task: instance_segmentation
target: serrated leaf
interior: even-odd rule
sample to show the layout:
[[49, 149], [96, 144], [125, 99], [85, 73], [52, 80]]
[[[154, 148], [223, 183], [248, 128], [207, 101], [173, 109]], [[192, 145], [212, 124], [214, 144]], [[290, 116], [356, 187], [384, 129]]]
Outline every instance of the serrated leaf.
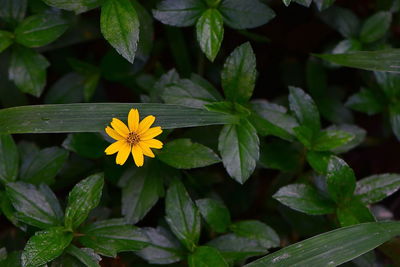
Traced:
[[143, 168], [137, 169], [133, 173], [129, 172], [128, 174], [130, 179], [127, 184], [122, 187], [122, 213], [125, 217], [126, 221], [131, 224], [135, 224], [143, 218], [157, 202], [159, 198], [164, 196], [164, 191], [163, 178], [168, 175], [165, 171], [165, 165], [162, 165], [156, 161], [152, 161], [145, 164]]
[[243, 103], [247, 102], [249, 100], [253, 93], [257, 73], [256, 68], [256, 58], [250, 43], [246, 42], [235, 49], [226, 60], [221, 74], [221, 80], [225, 95], [227, 99], [234, 102]]
[[392, 13], [388, 12], [381, 11], [377, 13], [368, 18], [364, 23], [361, 29], [360, 36], [360, 40], [365, 43], [371, 43], [376, 41], [383, 37], [389, 29], [392, 19]]
[[279, 267], [296, 265], [301, 266], [337, 266], [353, 259], [375, 248], [395, 236], [400, 234], [400, 223], [396, 222], [375, 222], [371, 223], [366, 223], [338, 229], [328, 232], [319, 235], [294, 244], [280, 250], [244, 266], [249, 267], [275, 266]]
[[180, 244], [178, 240], [168, 231], [161, 227], [154, 228], [146, 227], [141, 229], [142, 231], [148, 239], [149, 244], [150, 245], [135, 253], [139, 256], [146, 260], [151, 264], [169, 264], [180, 261], [182, 259], [185, 252], [183, 248]]
[[59, 0], [43, 0], [46, 4], [54, 7], [71, 11], [73, 11], [77, 14], [85, 12], [91, 9], [93, 9], [100, 5], [101, 0], [75, 0], [71, 1]]
[[71, 232], [66, 232], [64, 228], [60, 227], [55, 227], [44, 231], [36, 232], [34, 236], [29, 239], [25, 247], [21, 257], [22, 265], [24, 267], [34, 267], [43, 265], [61, 255], [64, 249], [69, 245], [72, 240], [73, 236]]
[[13, 41], [14, 36], [11, 32], [0, 30], [0, 53], [7, 49], [14, 41], [14, 39]]
[[218, 250], [212, 247], [204, 246], [199, 246], [201, 247], [197, 247], [194, 253], [190, 254], [188, 258], [188, 262], [190, 267], [211, 267], [215, 266], [222, 267], [227, 267], [229, 266], [221, 254]]
[[253, 220], [247, 220], [245, 221], [241, 221], [231, 224], [230, 228], [236, 235], [250, 239], [255, 240], [260, 243], [258, 244], [266, 249], [273, 247], [278, 247], [280, 244], [280, 239], [276, 232], [272, 228], [265, 224], [259, 221]]
[[203, 198], [205, 199], [200, 199], [196, 200], [196, 204], [202, 216], [211, 228], [218, 233], [223, 233], [227, 231], [228, 227], [231, 223], [231, 220], [229, 211], [224, 204], [216, 200], [208, 198]]
[[166, 220], [171, 229], [175, 235], [185, 246], [185, 247], [191, 251], [193, 251], [199, 239], [201, 224], [199, 211], [192, 201], [183, 184], [178, 180], [174, 180], [168, 189], [166, 196]]
[[283, 204], [295, 210], [306, 213], [312, 215], [321, 215], [325, 214], [334, 213], [335, 209], [335, 204], [327, 198], [322, 195], [313, 187], [309, 185], [303, 184], [292, 184], [280, 188], [272, 197], [277, 200]]
[[206, 55], [210, 61], [214, 61], [215, 58], [220, 48], [224, 35], [223, 18], [219, 11], [213, 8], [210, 8], [201, 15], [196, 24], [197, 39], [201, 49]]
[[172, 141], [165, 144], [162, 150], [158, 155], [159, 159], [165, 163], [175, 168], [182, 169], [189, 169], [202, 167], [214, 164], [220, 162], [220, 160], [213, 150], [203, 145], [198, 143], [194, 143], [189, 139], [176, 139]]
[[54, 12], [55, 13], [47, 13], [39, 14], [28, 17], [21, 22], [15, 30], [15, 34], [16, 42], [25, 46], [30, 47], [38, 47], [46, 45], [54, 41], [59, 37], [67, 30], [68, 26], [68, 22], [58, 13]]
[[205, 1], [199, 0], [162, 0], [153, 11], [153, 16], [158, 20], [165, 24], [173, 26], [184, 27], [193, 25], [201, 15], [206, 9]]
[[102, 33], [105, 38], [116, 50], [120, 54], [131, 63], [133, 63], [137, 47], [137, 43], [139, 39], [139, 20], [136, 12], [129, 0], [107, 0], [102, 4], [100, 23]]
[[219, 7], [219, 10], [224, 18], [224, 22], [229, 26], [235, 29], [243, 29], [254, 28], [265, 24], [271, 20], [275, 17], [275, 12], [266, 5], [258, 0], [223, 0]]
[[160, 126], [165, 129], [234, 123], [237, 119], [231, 115], [174, 105], [159, 104], [117, 103], [97, 103], [95, 104], [74, 104], [44, 105], [26, 106], [4, 109], [0, 109], [0, 133], [49, 133], [72, 132], [103, 132], [106, 125], [108, 125], [113, 117], [121, 118], [125, 118], [131, 108], [137, 108], [142, 116], [153, 115], [157, 118], [154, 126]]
[[4, 183], [15, 181], [17, 179], [19, 164], [20, 160], [18, 151], [12, 136], [8, 135], [0, 134], [0, 180]]
[[81, 223], [85, 221], [90, 211], [94, 208], [99, 204], [102, 193], [104, 182], [104, 178], [103, 174], [95, 174], [88, 177], [77, 184], [74, 187], [70, 192], [68, 198], [68, 202], [65, 213], [65, 227], [68, 229], [76, 229]]
[[246, 120], [242, 120], [239, 124], [225, 125], [219, 136], [218, 146], [224, 166], [230, 176], [238, 182], [242, 184], [248, 179], [255, 169], [256, 163], [259, 157], [259, 140], [255, 128]]
[[356, 186], [356, 179], [353, 170], [341, 159], [335, 156], [331, 156], [328, 164], [327, 175], [327, 189], [330, 196], [335, 202], [339, 203], [343, 203], [352, 197]]
[[22, 222], [44, 229], [62, 224], [63, 214], [59, 203], [53, 192], [45, 185], [41, 185], [37, 187], [33, 185], [21, 182], [14, 183], [8, 183], [6, 188], [7, 194], [13, 206], [17, 212], [16, 217]]
[[400, 174], [392, 174], [386, 173], [388, 174], [378, 174], [369, 176], [358, 181], [356, 186], [355, 193], [361, 200], [365, 204], [370, 204], [378, 202], [389, 196], [397, 191], [400, 187]]
[[123, 219], [110, 219], [107, 220], [96, 222], [83, 227], [80, 232], [85, 235], [79, 237], [79, 241], [85, 246], [94, 249], [95, 252], [108, 257], [116, 257], [117, 253], [125, 251], [137, 251], [147, 246], [148, 239], [146, 237], [140, 229], [130, 225]]
[[23, 92], [39, 97], [43, 90], [46, 83], [46, 70], [49, 66], [49, 62], [40, 54], [33, 50], [32, 49], [20, 46], [14, 46], [12, 52], [10, 65], [9, 70], [9, 79], [14, 81], [15, 85]]

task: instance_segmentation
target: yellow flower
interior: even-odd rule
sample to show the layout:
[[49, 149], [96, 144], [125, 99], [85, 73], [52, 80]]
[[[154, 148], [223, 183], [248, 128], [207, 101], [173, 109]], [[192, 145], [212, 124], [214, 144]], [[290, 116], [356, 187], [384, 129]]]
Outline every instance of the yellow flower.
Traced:
[[131, 152], [135, 163], [138, 167], [143, 166], [144, 160], [144, 155], [154, 158], [154, 155], [151, 148], [159, 149], [163, 146], [162, 142], [153, 138], [162, 133], [161, 126], [149, 128], [155, 122], [155, 117], [150, 115], [145, 118], [139, 123], [139, 113], [137, 109], [131, 109], [128, 115], [128, 127], [120, 120], [116, 118], [113, 118], [111, 124], [112, 128], [108, 126], [105, 129], [106, 133], [111, 137], [117, 141], [112, 144], [105, 149], [105, 153], [108, 155], [114, 154], [118, 152], [116, 159], [116, 163], [120, 165], [124, 164], [128, 158]]

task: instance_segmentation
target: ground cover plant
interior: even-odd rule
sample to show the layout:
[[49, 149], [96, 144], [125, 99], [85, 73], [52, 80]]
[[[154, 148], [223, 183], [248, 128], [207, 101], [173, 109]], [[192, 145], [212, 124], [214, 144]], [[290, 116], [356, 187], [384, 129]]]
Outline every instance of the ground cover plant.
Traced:
[[395, 0], [13, 0], [0, 0], [0, 266], [208, 266], [400, 266], [400, 167], [397, 155], [400, 148], [400, 19], [400, 1]]

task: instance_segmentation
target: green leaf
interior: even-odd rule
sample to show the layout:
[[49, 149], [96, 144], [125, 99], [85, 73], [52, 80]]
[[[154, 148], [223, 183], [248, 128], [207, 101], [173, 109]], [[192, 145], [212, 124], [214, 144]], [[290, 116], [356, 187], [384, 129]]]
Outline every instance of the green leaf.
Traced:
[[2, 7], [0, 10], [0, 18], [1, 18], [8, 23], [12, 24], [16, 24], [24, 18], [27, 8], [27, 0], [0, 0], [0, 6]]
[[80, 231], [83, 235], [79, 237], [78, 241], [85, 246], [94, 249], [95, 252], [108, 257], [116, 257], [117, 253], [125, 251], [137, 251], [147, 246], [148, 239], [146, 237], [140, 229], [127, 224], [124, 219], [110, 219], [108, 220], [100, 221], [83, 227]]
[[373, 115], [379, 113], [383, 111], [385, 107], [385, 103], [384, 103], [382, 94], [379, 92], [371, 89], [361, 88], [361, 90], [357, 93], [353, 95], [347, 100], [346, 105], [354, 110], [361, 112], [367, 113], [369, 115]]
[[242, 103], [246, 103], [250, 98], [252, 96], [255, 84], [257, 72], [256, 69], [256, 58], [250, 43], [246, 42], [235, 49], [226, 60], [221, 74], [221, 80], [225, 95], [227, 99], [235, 102]]
[[317, 151], [329, 151], [335, 149], [335, 148], [343, 146], [351, 142], [355, 137], [355, 135], [351, 134], [351, 133], [339, 130], [331, 130], [327, 129], [322, 131], [321, 131], [316, 135], [312, 145], [314, 150]]
[[75, 0], [71, 1], [59, 0], [41, 0], [43, 1], [48, 5], [58, 8], [67, 10], [72, 11], [73, 11], [77, 14], [85, 12], [91, 9], [93, 9], [100, 5], [101, 0]]
[[307, 152], [307, 161], [313, 169], [319, 173], [324, 174], [326, 174], [328, 166], [329, 160], [332, 154], [331, 152], [320, 152], [309, 150]]
[[199, 246], [201, 247], [197, 247], [194, 253], [190, 254], [188, 258], [188, 262], [190, 267], [216, 267], [214, 266], [223, 267], [227, 267], [229, 266], [218, 250], [212, 247], [206, 246]]
[[[380, 72], [374, 72], [375, 78], [378, 84], [388, 99], [400, 97], [400, 89], [399, 91], [400, 83], [400, 75], [396, 73]], [[387, 100], [382, 96], [381, 95], [382, 101], [383, 101]]]
[[196, 24], [197, 39], [201, 49], [206, 55], [210, 61], [214, 61], [215, 58], [220, 48], [224, 35], [223, 18], [219, 11], [213, 8], [210, 8], [204, 12], [198, 20]]
[[357, 199], [353, 199], [339, 206], [336, 212], [339, 221], [341, 226], [343, 227], [358, 224], [360, 223], [371, 222], [375, 221], [375, 219], [368, 208], [361, 201]]
[[190, 77], [191, 81], [202, 87], [202, 88], [206, 90], [214, 97], [215, 101], [222, 101], [223, 99], [223, 98], [217, 89], [209, 82], [201, 76], [197, 74], [193, 73], [192, 73]]
[[[303, 125], [293, 128], [296, 138], [307, 148], [310, 149], [312, 149], [312, 145], [314, 137], [314, 133], [311, 128], [310, 128], [306, 126]], [[315, 133], [319, 134], [319, 131]]]
[[314, 2], [319, 10], [321, 11], [328, 8], [332, 5], [334, 4], [335, 0], [314, 0]]
[[43, 265], [61, 255], [65, 248], [69, 245], [72, 240], [73, 236], [71, 232], [67, 232], [64, 228], [60, 227], [55, 227], [43, 231], [37, 232], [27, 242], [21, 257], [22, 265], [24, 267], [34, 267]]
[[348, 133], [354, 137], [352, 140], [344, 144], [333, 149], [332, 148], [332, 152], [337, 153], [344, 153], [356, 147], [361, 144], [364, 140], [366, 136], [366, 131], [363, 129], [355, 125], [347, 124], [343, 124], [339, 125], [333, 125], [327, 128], [326, 130], [331, 130], [335, 131], [337, 130]]
[[6, 49], [14, 42], [13, 37], [14, 39], [14, 35], [11, 32], [0, 30], [0, 53], [2, 52]]
[[74, 134], [69, 134], [62, 144], [64, 148], [74, 152], [83, 157], [94, 159], [99, 158], [104, 156], [104, 149], [108, 144], [100, 134], [94, 133], [76, 133]]
[[272, 135], [288, 140], [293, 140], [292, 136], [294, 135], [293, 127], [294, 128], [298, 126], [296, 119], [288, 114], [287, 113], [287, 109], [284, 107], [276, 104], [270, 103], [264, 100], [256, 100], [251, 102], [251, 105], [253, 112], [250, 118], [252, 123], [257, 130], [259, 134], [264, 135]]
[[224, 166], [230, 176], [238, 182], [242, 184], [248, 179], [253, 172], [256, 166], [256, 163], [259, 157], [259, 140], [255, 128], [246, 120], [242, 120], [239, 124], [225, 125], [219, 136], [218, 146]]
[[38, 47], [46, 45], [54, 41], [59, 37], [67, 30], [68, 26], [68, 22], [58, 13], [54, 12], [55, 13], [46, 13], [34, 15], [27, 18], [22, 21], [15, 30], [16, 42], [25, 46], [30, 47]]
[[236, 29], [243, 29], [254, 28], [265, 24], [271, 20], [275, 17], [275, 12], [266, 5], [258, 0], [223, 0], [218, 9], [224, 17], [224, 22], [230, 27]]
[[321, 215], [325, 214], [334, 213], [335, 209], [335, 205], [333, 202], [322, 195], [313, 187], [309, 185], [303, 184], [292, 184], [280, 188], [272, 197], [277, 200], [283, 204], [295, 210], [312, 215]]
[[171, 229], [177, 238], [184, 244], [186, 248], [193, 252], [199, 239], [200, 233], [201, 223], [199, 211], [192, 201], [184, 186], [180, 181], [175, 179], [171, 184], [167, 191], [166, 200], [166, 220]]
[[165, 86], [162, 92], [161, 96], [164, 101], [169, 104], [176, 104], [190, 107], [195, 108], [202, 108], [206, 104], [213, 102], [218, 100], [210, 92], [203, 87], [190, 80], [186, 79], [182, 79]]
[[32, 225], [44, 229], [62, 224], [63, 214], [59, 203], [53, 192], [45, 185], [41, 185], [38, 187], [27, 183], [19, 182], [14, 183], [8, 183], [6, 189], [9, 198], [17, 213], [15, 214], [18, 219], [19, 220], [27, 224]]
[[13, 181], [17, 179], [19, 164], [19, 154], [16, 146], [13, 140], [12, 136], [8, 135], [0, 134], [0, 180], [5, 183]]
[[301, 89], [294, 87], [289, 87], [290, 94], [289, 95], [289, 100], [290, 108], [294, 113], [301, 126], [305, 126], [311, 130], [313, 135], [320, 131], [320, 121], [319, 112], [312, 98]]
[[220, 162], [220, 160], [213, 150], [201, 144], [197, 143], [192, 143], [190, 139], [176, 139], [172, 141], [167, 143], [166, 143], [161, 151], [158, 155], [160, 160], [169, 165], [175, 168], [182, 169], [189, 169], [202, 167], [214, 164]]
[[206, 9], [205, 1], [199, 0], [162, 0], [153, 11], [153, 16], [158, 20], [165, 24], [173, 26], [183, 27], [190, 26], [196, 23], [197, 20]]
[[146, 227], [141, 230], [149, 240], [149, 244], [150, 245], [135, 253], [139, 256], [146, 260], [151, 264], [170, 264], [182, 260], [183, 256], [186, 252], [184, 250], [181, 246], [179, 242], [170, 232], [165, 229], [161, 227], [154, 228]]
[[289, 246], [260, 259], [244, 266], [249, 267], [274, 266], [280, 267], [297, 265], [300, 266], [337, 266], [343, 263], [351, 260], [377, 247], [395, 236], [400, 234], [400, 223], [396, 222], [375, 222], [371, 223], [366, 223], [338, 229], [307, 239]]
[[259, 221], [253, 220], [249, 220], [245, 221], [240, 221], [235, 223], [230, 226], [230, 228], [236, 235], [250, 239], [255, 240], [260, 243], [258, 244], [266, 249], [273, 247], [278, 247], [280, 244], [280, 239], [276, 232], [272, 228], [265, 224]]
[[0, 110], [0, 133], [49, 133], [72, 132], [103, 132], [106, 125], [110, 123], [113, 117], [125, 119], [128, 113], [131, 108], [137, 108], [142, 116], [153, 115], [157, 118], [155, 124], [165, 129], [188, 127], [222, 124], [226, 124], [235, 122], [236, 118], [230, 115], [174, 105], [154, 104], [95, 103], [97, 104], [76, 104], [54, 105], [43, 105], [27, 106], [4, 109]]
[[343, 37], [350, 38], [357, 38], [359, 34], [360, 22], [356, 15], [350, 10], [336, 6], [334, 6], [320, 13], [320, 18], [333, 29], [339, 32]]
[[147, 163], [141, 168], [135, 169], [133, 173], [128, 171], [129, 178], [130, 178], [126, 185], [122, 186], [122, 213], [125, 217], [126, 221], [131, 224], [135, 224], [143, 218], [157, 202], [159, 198], [164, 196], [164, 191], [163, 178], [169, 174], [165, 172], [165, 167], [156, 161], [154, 160]]
[[328, 164], [327, 175], [327, 189], [330, 196], [335, 202], [339, 203], [343, 203], [352, 197], [356, 186], [356, 179], [353, 170], [347, 165], [345, 161], [335, 156], [331, 156]]
[[131, 63], [133, 63], [137, 47], [137, 43], [139, 39], [139, 20], [136, 12], [129, 0], [105, 0], [101, 9], [101, 16], [100, 21], [101, 31], [106, 40], [115, 48], [118, 53]]
[[200, 199], [196, 200], [196, 204], [202, 216], [208, 224], [215, 232], [219, 233], [223, 233], [227, 231], [228, 227], [231, 223], [231, 220], [229, 211], [224, 204], [219, 201], [209, 198]]
[[20, 176], [21, 180], [34, 184], [46, 183], [50, 184], [54, 182], [54, 178], [60, 170], [64, 164], [68, 157], [68, 153], [66, 150], [56, 147], [49, 147], [51, 148], [46, 148], [38, 152], [33, 151], [34, 155], [31, 157], [22, 160], [20, 172]]
[[101, 257], [95, 253], [92, 249], [86, 248], [79, 248], [71, 244], [71, 245], [67, 247], [66, 252], [67, 253], [73, 256], [86, 266], [89, 267], [100, 267], [99, 261], [101, 261]]
[[392, 174], [388, 173], [386, 174], [382, 174], [372, 175], [362, 179], [358, 181], [356, 186], [355, 193], [361, 200], [365, 204], [370, 204], [378, 202], [391, 195], [397, 191], [400, 187], [400, 174]]
[[76, 229], [81, 223], [85, 221], [90, 211], [94, 208], [99, 204], [102, 193], [103, 186], [104, 180], [103, 174], [95, 174], [88, 177], [77, 184], [74, 187], [70, 192], [68, 198], [68, 202], [65, 213], [65, 227], [69, 229]]
[[7, 220], [17, 227], [26, 232], [27, 228], [26, 224], [25, 224], [17, 219], [15, 210], [13, 207], [9, 197], [8, 196], [5, 192], [0, 191], [0, 208], [2, 213]]
[[9, 70], [9, 79], [14, 81], [15, 85], [23, 92], [39, 97], [43, 90], [46, 83], [46, 70], [49, 65], [49, 63], [43, 56], [32, 49], [20, 46], [15, 46], [12, 51], [11, 60]]
[[78, 103], [83, 101], [83, 97], [84, 77], [77, 73], [72, 72], [63, 76], [54, 84], [52, 86], [47, 92], [43, 101], [47, 104], [57, 104], [74, 103]]
[[349, 67], [367, 70], [389, 72], [393, 72], [400, 73], [400, 49], [385, 49], [387, 50], [367, 51], [358, 51], [350, 52], [342, 54], [315, 54], [313, 55], [332, 63]]
[[364, 23], [361, 29], [360, 36], [360, 40], [365, 43], [371, 43], [376, 41], [382, 38], [388, 31], [392, 20], [392, 16], [390, 12], [387, 12], [381, 11], [377, 13], [368, 18]]
[[278, 140], [274, 140], [267, 143], [261, 143], [259, 164], [261, 164], [264, 168], [268, 168], [280, 170], [286, 172], [293, 172], [299, 169], [302, 156], [301, 152], [298, 146], [284, 141]]
[[1, 266], [6, 267], [12, 267], [21, 266], [21, 251], [14, 251], [10, 253], [9, 252], [6, 258], [1, 260], [0, 262]]
[[218, 249], [225, 259], [229, 262], [244, 260], [247, 258], [260, 255], [265, 255], [268, 251], [264, 247], [260, 246], [256, 240], [249, 239], [244, 237], [240, 237], [235, 234], [228, 234], [217, 237], [206, 244], [206, 245]]

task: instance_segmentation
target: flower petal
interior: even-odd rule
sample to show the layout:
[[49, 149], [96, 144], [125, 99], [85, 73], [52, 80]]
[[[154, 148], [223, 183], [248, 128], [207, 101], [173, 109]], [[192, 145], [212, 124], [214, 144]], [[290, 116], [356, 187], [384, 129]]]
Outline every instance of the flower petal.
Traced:
[[120, 120], [116, 118], [113, 118], [112, 123], [111, 121], [111, 125], [117, 132], [117, 133], [126, 138], [128, 135], [129, 134], [129, 130], [127, 126]]
[[146, 117], [145, 117], [139, 124], [137, 131], [138, 134], [145, 133], [143, 132], [147, 131], [154, 122], [155, 121], [155, 117], [151, 115]]
[[143, 154], [146, 156], [153, 158], [156, 156], [154, 154], [148, 145], [143, 142], [139, 142], [139, 144], [138, 144], [142, 150]]
[[129, 128], [131, 132], [136, 132], [139, 125], [139, 113], [137, 109], [131, 109], [128, 115], [128, 122]]
[[120, 150], [123, 146], [125, 142], [124, 140], [120, 140], [116, 142], [115, 142], [110, 145], [105, 149], [105, 153], [108, 155], [110, 155], [114, 154]]
[[132, 147], [132, 153], [134, 160], [135, 164], [139, 167], [143, 166], [144, 160], [143, 152], [141, 148], [137, 145], [136, 145]]
[[141, 143], [145, 143], [150, 148], [161, 149], [163, 147], [163, 143], [160, 141], [156, 139], [149, 139], [151, 140], [147, 140], [141, 141]]
[[130, 152], [130, 145], [126, 142], [124, 142], [119, 151], [116, 158], [116, 163], [120, 165], [123, 165], [126, 161], [129, 156]]
[[125, 138], [119, 134], [113, 129], [111, 127], [107, 126], [105, 129], [106, 133], [112, 138], [116, 140], [124, 140]]
[[157, 126], [149, 129], [145, 132], [141, 134], [140, 135], [140, 139], [143, 140], [149, 140], [162, 133], [161, 127]]

